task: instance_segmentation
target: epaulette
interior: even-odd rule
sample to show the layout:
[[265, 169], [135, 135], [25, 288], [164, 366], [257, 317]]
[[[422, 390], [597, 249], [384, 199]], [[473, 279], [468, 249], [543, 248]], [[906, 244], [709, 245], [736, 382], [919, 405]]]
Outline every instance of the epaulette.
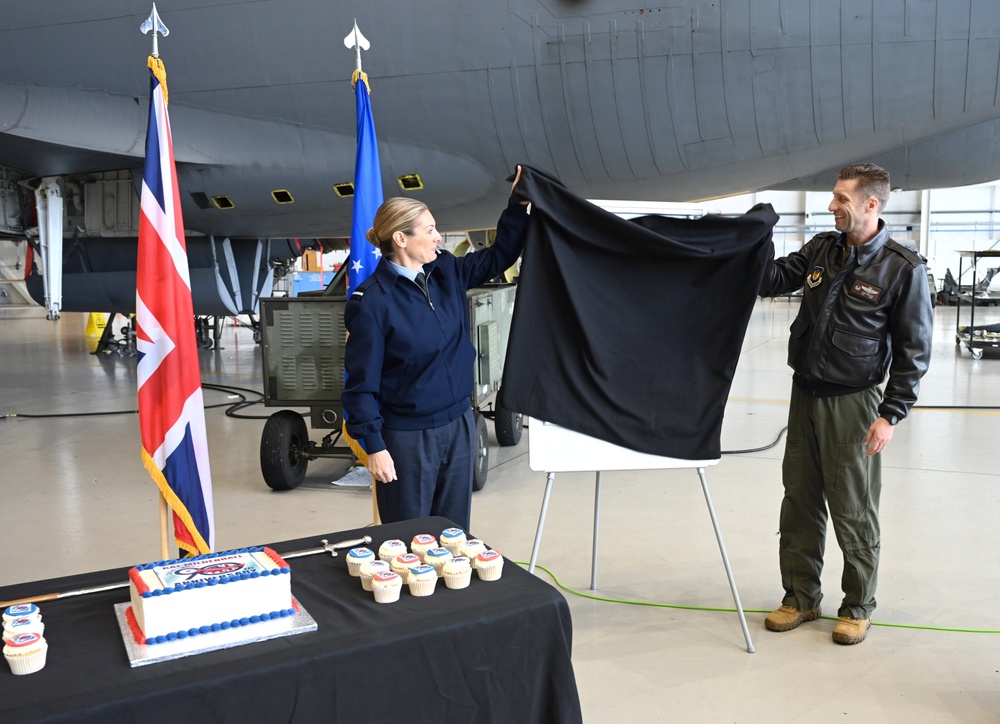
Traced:
[[886, 243], [886, 247], [899, 254], [912, 266], [917, 266], [926, 263], [926, 259], [921, 255], [902, 245], [890, 238]]
[[360, 298], [368, 288], [377, 282], [375, 274], [373, 273], [360, 282], [352, 294], [352, 298], [356, 296]]

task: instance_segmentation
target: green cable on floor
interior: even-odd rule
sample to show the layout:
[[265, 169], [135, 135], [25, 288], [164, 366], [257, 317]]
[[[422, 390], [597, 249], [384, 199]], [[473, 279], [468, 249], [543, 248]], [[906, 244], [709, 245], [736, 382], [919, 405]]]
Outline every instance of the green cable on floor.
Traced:
[[[611, 598], [585, 593], [563, 585], [556, 575], [544, 566], [536, 564], [535, 567], [543, 571], [551, 577], [557, 587], [562, 590], [580, 597], [598, 601], [630, 605], [688, 610], [718, 612], [737, 613], [735, 608], [693, 606]], [[877, 626], [910, 629], [966, 633], [1000, 634], [1000, 630], [988, 629], [976, 629], [954, 628], [893, 623], [872, 621], [872, 626]], [[764, 610], [744, 609], [744, 613], [771, 613], [771, 610]], [[837, 617], [827, 616], [821, 616], [820, 618], [837, 622]], [[528, 566], [526, 562], [514, 561], [517, 565]]]

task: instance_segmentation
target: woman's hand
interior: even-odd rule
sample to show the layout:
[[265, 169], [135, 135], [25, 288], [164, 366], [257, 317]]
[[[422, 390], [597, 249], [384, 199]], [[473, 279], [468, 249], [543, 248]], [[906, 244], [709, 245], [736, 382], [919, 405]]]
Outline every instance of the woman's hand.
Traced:
[[[519, 181], [522, 169], [520, 165], [516, 165], [516, 173], [513, 180], [511, 194], [513, 195], [515, 187]], [[518, 202], [521, 204], [529, 207], [528, 211], [530, 214], [530, 201], [527, 200]]]
[[388, 450], [383, 450], [378, 452], [368, 455], [368, 469], [378, 482], [385, 483], [391, 482], [397, 480], [394, 462]]

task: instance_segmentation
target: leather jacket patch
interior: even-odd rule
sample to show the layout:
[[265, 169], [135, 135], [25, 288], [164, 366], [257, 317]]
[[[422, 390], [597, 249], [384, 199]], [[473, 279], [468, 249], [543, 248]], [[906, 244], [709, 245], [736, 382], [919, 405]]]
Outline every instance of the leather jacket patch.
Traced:
[[823, 279], [824, 267], [816, 265], [806, 278], [807, 285], [811, 288], [815, 288], [821, 284]]
[[857, 297], [874, 304], [878, 302], [883, 292], [882, 288], [855, 278], [849, 292], [850, 294]]

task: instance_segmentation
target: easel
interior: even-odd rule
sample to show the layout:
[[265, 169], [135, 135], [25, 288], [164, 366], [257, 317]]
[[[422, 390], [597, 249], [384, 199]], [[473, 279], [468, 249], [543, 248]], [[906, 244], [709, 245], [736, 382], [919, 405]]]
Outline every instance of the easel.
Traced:
[[749, 653], [754, 653], [754, 649], [710, 494], [705, 473], [705, 467], [717, 464], [719, 460], [689, 460], [657, 456], [638, 452], [539, 420], [531, 419], [529, 425], [529, 468], [547, 473], [546, 485], [528, 570], [534, 572], [552, 488], [556, 472], [596, 472], [591, 581], [590, 589], [596, 590], [596, 577], [600, 504], [601, 472], [607, 470], [642, 470], [696, 468], [706, 501]]

